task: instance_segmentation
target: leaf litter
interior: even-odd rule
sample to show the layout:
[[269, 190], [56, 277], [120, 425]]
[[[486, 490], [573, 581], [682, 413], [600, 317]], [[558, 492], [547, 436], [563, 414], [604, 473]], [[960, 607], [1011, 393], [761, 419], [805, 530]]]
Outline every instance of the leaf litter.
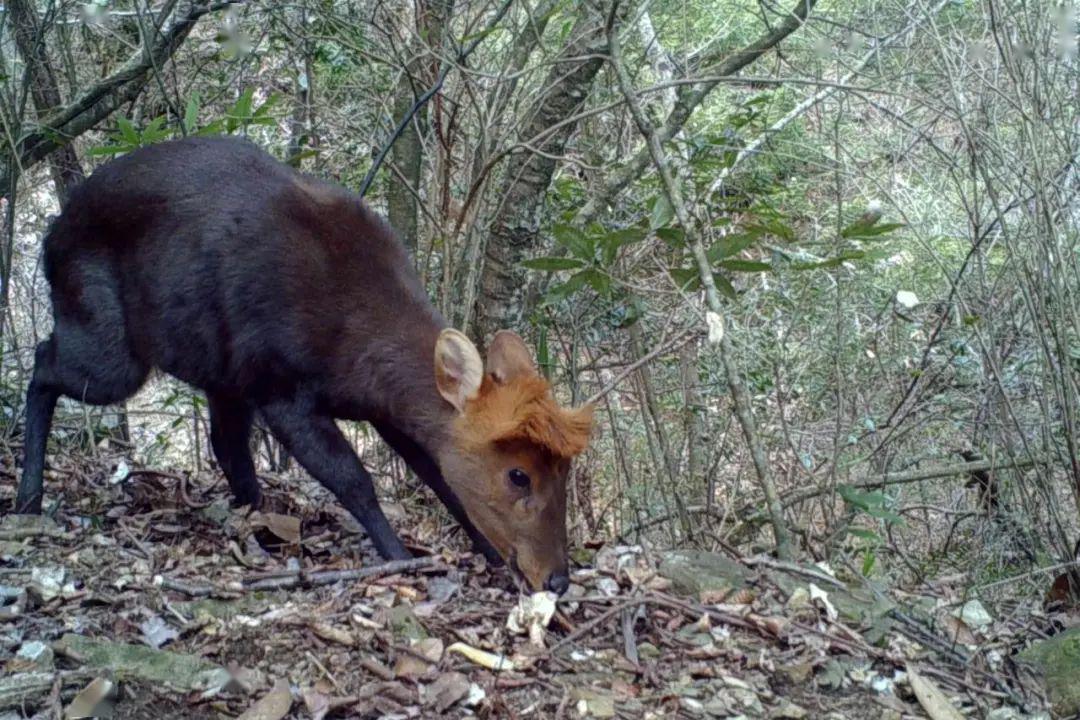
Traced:
[[139, 481], [153, 471], [126, 471], [123, 483], [109, 483], [112, 466], [101, 460], [78, 474], [100, 478], [96, 483], [67, 483], [54, 519], [11, 516], [14, 487], [0, 486], [0, 583], [0, 719], [105, 716], [144, 719], [241, 717], [247, 720], [458, 717], [613, 718], [880, 718], [977, 716], [1003, 720], [1051, 717], [1051, 704], [1035, 670], [1012, 659], [1034, 636], [1049, 635], [1077, 620], [1016, 609], [1000, 620], [961, 595], [892, 596], [871, 584], [839, 580], [825, 568], [782, 563], [766, 557], [732, 558], [694, 551], [664, 552], [642, 545], [606, 545], [577, 556], [571, 588], [561, 600], [547, 592], [519, 596], [507, 574], [466, 549], [450, 525], [427, 520], [403, 536], [421, 555], [414, 561], [383, 563], [336, 509], [327, 510], [306, 481], [267, 482], [265, 511], [244, 514], [191, 478], [171, 491], [169, 475], [152, 484]]

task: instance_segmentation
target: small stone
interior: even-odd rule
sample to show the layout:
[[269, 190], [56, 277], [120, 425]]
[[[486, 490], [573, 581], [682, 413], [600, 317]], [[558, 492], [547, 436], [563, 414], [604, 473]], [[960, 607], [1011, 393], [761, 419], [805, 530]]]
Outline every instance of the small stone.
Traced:
[[748, 572], [745, 567], [719, 554], [700, 551], [671, 551], [662, 554], [658, 571], [660, 575], [672, 581], [674, 589], [680, 593], [696, 597], [706, 592], [713, 597], [723, 597], [747, 586]]
[[38, 641], [30, 641], [22, 644], [16, 654], [16, 659], [27, 664], [25, 670], [48, 670], [52, 668], [54, 663], [54, 654], [51, 648], [45, 643]]
[[813, 672], [813, 667], [811, 663], [805, 662], [788, 665], [777, 669], [777, 670], [783, 676], [793, 685], [802, 685], [809, 679]]
[[486, 691], [479, 685], [475, 683], [471, 683], [468, 694], [462, 702], [465, 705], [469, 707], [475, 707], [481, 703], [486, 697]]
[[149, 646], [156, 649], [173, 640], [177, 639], [179, 635], [178, 631], [168, 625], [164, 619], [157, 615], [153, 615], [139, 625], [143, 641]]
[[772, 718], [779, 718], [789, 720], [801, 720], [807, 716], [807, 711], [800, 706], [785, 699], [780, 707], [775, 710], [772, 714]]
[[993, 621], [992, 617], [982, 604], [978, 600], [972, 599], [965, 604], [954, 614], [966, 623], [969, 627], [982, 628], [988, 625]]
[[618, 595], [619, 591], [619, 585], [617, 581], [609, 577], [602, 577], [597, 582], [597, 590], [603, 595], [610, 597]]
[[1080, 685], [1075, 681], [1080, 675], [1080, 628], [1073, 628], [1047, 639], [1037, 641], [1017, 656], [1021, 661], [1033, 664], [1041, 673], [1055, 713], [1061, 717], [1070, 717], [1080, 712]]
[[647, 642], [638, 643], [637, 649], [639, 657], [643, 658], [652, 659], [660, 657], [661, 651], [653, 643]]
[[811, 602], [809, 593], [806, 588], [800, 586], [792, 592], [786, 604], [789, 610], [796, 611], [811, 607]]
[[444, 713], [452, 706], [467, 696], [471, 687], [467, 676], [459, 672], [449, 672], [442, 674], [431, 684], [424, 689], [424, 701], [425, 705], [433, 706], [440, 715]]
[[212, 524], [219, 526], [224, 526], [231, 514], [231, 510], [227, 499], [223, 499], [214, 502], [198, 511], [201, 516]]
[[410, 640], [421, 640], [428, 636], [427, 632], [408, 604], [402, 604], [389, 609], [386, 615], [386, 623], [396, 636]]
[[62, 567], [34, 567], [31, 571], [31, 580], [29, 586], [30, 591], [43, 602], [47, 602], [59, 596], [74, 594], [75, 590], [74, 584], [66, 579], [67, 575], [66, 570]]
[[615, 717], [615, 709], [614, 698], [610, 695], [587, 688], [572, 688], [571, 693], [571, 699], [576, 701], [576, 707], [580, 716], [584, 717], [605, 718]]

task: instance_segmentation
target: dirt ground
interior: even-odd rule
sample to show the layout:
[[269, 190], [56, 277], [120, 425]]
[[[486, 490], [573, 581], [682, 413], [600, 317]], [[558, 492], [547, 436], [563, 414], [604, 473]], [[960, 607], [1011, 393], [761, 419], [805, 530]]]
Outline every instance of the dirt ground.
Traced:
[[309, 480], [265, 478], [266, 508], [255, 514], [229, 509], [226, 484], [210, 472], [196, 477], [130, 468], [117, 458], [97, 458], [53, 469], [47, 483], [45, 519], [12, 516], [15, 468], [0, 469], [0, 668], [0, 719], [76, 717], [81, 713], [135, 720], [206, 719], [483, 717], [487, 718], [844, 718], [963, 717], [1048, 717], [1038, 681], [1011, 659], [1032, 633], [1050, 634], [1061, 622], [1021, 613], [976, 631], [962, 620], [935, 625], [941, 606], [922, 617], [883, 597], [851, 596], [821, 568], [789, 566], [764, 558], [720, 561], [720, 577], [698, 585], [712, 570], [682, 572], [671, 557], [639, 546], [596, 546], [575, 553], [574, 584], [552, 618], [545, 596], [520, 596], [505, 572], [468, 551], [459, 532], [434, 513], [397, 511], [391, 517], [418, 558], [404, 569], [380, 562], [352, 520]]

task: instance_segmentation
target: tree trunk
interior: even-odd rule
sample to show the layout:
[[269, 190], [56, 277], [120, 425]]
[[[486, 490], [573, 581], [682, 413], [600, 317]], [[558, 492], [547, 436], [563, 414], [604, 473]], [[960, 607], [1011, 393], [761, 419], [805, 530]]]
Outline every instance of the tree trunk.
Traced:
[[78, 97], [62, 107], [40, 118], [39, 128], [23, 134], [0, 160], [0, 197], [7, 197], [10, 193], [11, 174], [8, 169], [13, 164], [24, 172], [61, 147], [67, 144], [105, 119], [120, 106], [138, 96], [152, 72], [162, 67], [183, 43], [200, 18], [210, 12], [227, 6], [229, 2], [211, 2], [200, 0], [193, 2], [187, 12], [167, 27], [163, 26], [165, 18], [177, 4], [177, 0], [168, 0], [158, 15], [156, 24], [163, 27], [152, 38], [146, 38], [142, 47], [113, 74], [95, 83]]
[[[484, 265], [480, 278], [480, 290], [475, 306], [475, 337], [482, 341], [501, 328], [517, 327], [527, 312], [524, 295], [525, 275], [519, 263], [534, 255], [540, 242], [540, 219], [543, 202], [558, 161], [577, 124], [569, 123], [546, 135], [536, 151], [513, 154], [507, 164], [505, 180], [507, 187], [489, 231]], [[588, 97], [594, 79], [604, 62], [602, 54], [606, 45], [602, 20], [595, 13], [582, 13], [573, 28], [570, 41], [553, 63], [543, 86], [550, 88], [530, 118], [525, 121], [521, 137], [528, 139], [538, 137], [548, 128], [574, 115]]]
[[[389, 177], [388, 202], [388, 219], [416, 261], [419, 231], [419, 198], [423, 160], [423, 140], [420, 130], [426, 124], [427, 112], [425, 107], [416, 113], [392, 147], [389, 160], [394, 171]], [[420, 41], [412, 44], [406, 49], [407, 59], [397, 85], [393, 107], [393, 118], [400, 118], [406, 115], [420, 96], [437, 78], [439, 67], [439, 53], [453, 9], [453, 0], [423, 0], [417, 4], [416, 30]], [[424, 45], [434, 50], [429, 60]]]
[[[293, 90], [295, 106], [290, 119], [289, 142], [286, 153], [287, 162], [297, 168], [302, 170], [305, 151], [319, 146], [315, 126], [314, 87], [314, 78], [312, 61], [313, 45], [310, 39], [305, 37], [302, 44], [302, 53]], [[305, 29], [308, 25], [307, 8], [301, 8], [299, 18], [299, 26]]]
[[[41, 119], [62, 105], [56, 76], [48, 56], [44, 31], [31, 0], [9, 0], [8, 6], [13, 26], [16, 44], [27, 68], [28, 83], [37, 117]], [[59, 147], [49, 155], [48, 159], [58, 198], [61, 204], [65, 202], [72, 188], [84, 178], [84, 172], [74, 147], [69, 144]]]

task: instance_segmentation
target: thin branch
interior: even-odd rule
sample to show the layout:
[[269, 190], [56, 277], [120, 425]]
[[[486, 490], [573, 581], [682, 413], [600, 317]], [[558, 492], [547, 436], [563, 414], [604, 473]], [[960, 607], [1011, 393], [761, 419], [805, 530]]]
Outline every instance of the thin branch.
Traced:
[[417, 99], [398, 124], [394, 132], [381, 149], [359, 188], [359, 196], [365, 196], [395, 142], [399, 139], [414, 116], [441, 88], [451, 69], [463, 65], [469, 56], [494, 29], [509, 9], [514, 0], [505, 0], [483, 30], [466, 46], [458, 54], [453, 63], [447, 62], [443, 64], [436, 82]]
[[[710, 75], [724, 77], [733, 75], [754, 62], [803, 25], [818, 0], [796, 0], [795, 6], [784, 17], [782, 21], [759, 38], [727, 57], [708, 70]], [[650, 150], [644, 147], [628, 162], [596, 191], [576, 215], [575, 222], [584, 225], [594, 219], [619, 193], [642, 175], [650, 161]], [[711, 91], [719, 85], [719, 80], [709, 80], [680, 91], [677, 101], [665, 121], [657, 130], [660, 142], [666, 142], [676, 136], [688, 119]]]
[[[310, 572], [306, 570], [286, 571], [270, 577], [265, 576], [243, 579], [242, 584], [243, 589], [249, 591], [326, 585], [345, 580], [355, 580], [436, 567], [440, 560], [436, 555], [403, 560], [393, 561], [358, 569], [332, 570]], [[203, 597], [213, 595], [218, 588], [210, 584], [200, 584], [164, 577], [159, 582], [163, 588], [195, 597]]]
[[882, 48], [915, 30], [927, 17], [940, 11], [951, 0], [941, 0], [928, 13], [919, 17], [897, 32], [876, 43], [873, 48], [864, 54], [854, 68], [836, 82], [824, 84], [820, 90], [801, 101], [796, 106], [744, 147], [740, 148], [733, 161], [721, 170], [709, 189], [704, 203], [708, 204], [715, 193], [721, 190], [729, 176], [746, 158], [759, 150], [766, 141], [780, 132], [793, 121], [841, 89], [855, 90], [848, 85], [858, 74], [878, 56]]
[[585, 404], [591, 404], [596, 402], [612, 391], [626, 378], [642, 366], [648, 363], [661, 354], [678, 349], [688, 342], [698, 337], [697, 328], [687, 328], [680, 332], [667, 343], [663, 337], [656, 348], [641, 357], [626, 367], [606, 385], [587, 399]]
[[765, 496], [778, 557], [784, 561], [792, 558], [791, 536], [786, 524], [773, 477], [769, 469], [748, 394], [735, 363], [734, 352], [729, 333], [723, 330], [723, 309], [710, 265], [698, 228], [685, 203], [679, 186], [674, 180], [661, 143], [660, 133], [651, 125], [642, 108], [629, 73], [623, 62], [618, 34], [614, 27], [616, 2], [608, 18], [607, 32], [611, 63], [633, 119], [646, 143], [648, 153], [661, 180], [661, 187], [683, 230], [697, 265], [707, 304], [710, 342], [716, 345], [738, 419], [749, 449], [757, 478]]
[[[211, 3], [201, 0], [193, 4], [188, 12], [159, 35], [152, 44], [146, 46], [134, 55], [115, 73], [95, 84], [65, 107], [42, 119], [38, 128], [20, 138], [9, 160], [23, 171], [39, 162], [56, 149], [70, 142], [103, 120], [124, 103], [138, 96], [153, 69], [164, 64], [183, 43], [199, 19], [205, 15], [238, 3], [238, 0], [223, 0]], [[8, 195], [10, 189], [6, 177], [0, 177], [0, 197]]]

